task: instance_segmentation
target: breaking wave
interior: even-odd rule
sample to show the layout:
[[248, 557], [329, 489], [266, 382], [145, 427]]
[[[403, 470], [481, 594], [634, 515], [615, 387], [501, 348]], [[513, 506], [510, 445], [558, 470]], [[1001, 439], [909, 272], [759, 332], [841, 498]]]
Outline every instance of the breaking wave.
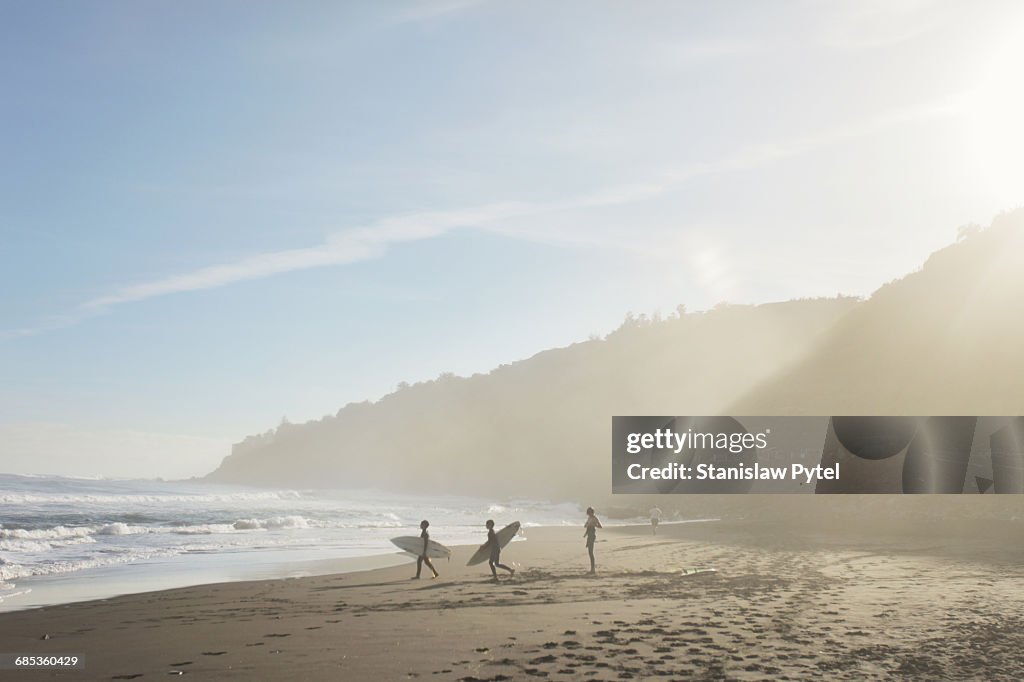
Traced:
[[[494, 501], [450, 496], [413, 496], [374, 491], [257, 490], [189, 481], [88, 480], [40, 476], [28, 477], [0, 474], [0, 611], [30, 603], [23, 596], [30, 590], [35, 601], [51, 587], [42, 578], [98, 569], [116, 572], [101, 577], [119, 585], [118, 572], [132, 570], [160, 576], [178, 576], [196, 566], [206, 580], [222, 566], [236, 566], [228, 575], [231, 579], [244, 572], [236, 567], [260, 565], [277, 570], [288, 562], [395, 553], [395, 548], [388, 540], [404, 528], [417, 535], [421, 519], [430, 519], [432, 535], [447, 545], [480, 543], [485, 519], [492, 518], [501, 526], [517, 519], [525, 526], [581, 523], [579, 507], [521, 500]], [[62, 581], [60, 593], [67, 594], [66, 586], [95, 584], [95, 574], [88, 579]], [[145, 580], [129, 580], [126, 584], [145, 585]]]

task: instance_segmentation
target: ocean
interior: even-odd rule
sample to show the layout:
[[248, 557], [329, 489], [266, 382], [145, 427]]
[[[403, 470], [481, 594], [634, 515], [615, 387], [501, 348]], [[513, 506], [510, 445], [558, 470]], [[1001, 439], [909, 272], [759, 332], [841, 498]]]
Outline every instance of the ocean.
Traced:
[[582, 525], [585, 515], [577, 505], [524, 500], [489, 500], [450, 496], [412, 496], [378, 491], [270, 490], [182, 481], [134, 480], [94, 480], [0, 474], [0, 612], [145, 591], [224, 581], [291, 577], [409, 562], [388, 540], [399, 535], [418, 535], [420, 520], [429, 518], [431, 538], [448, 545], [480, 543], [485, 539], [484, 521], [492, 517], [499, 527], [518, 519], [525, 526]]

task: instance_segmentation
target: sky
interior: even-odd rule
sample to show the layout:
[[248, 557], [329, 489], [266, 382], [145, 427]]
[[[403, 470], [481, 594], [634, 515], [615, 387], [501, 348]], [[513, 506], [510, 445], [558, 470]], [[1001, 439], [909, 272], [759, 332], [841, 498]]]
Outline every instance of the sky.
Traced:
[[466, 376], [615, 329], [627, 314], [842, 294], [863, 295], [919, 266], [931, 252], [955, 240], [957, 228], [1024, 204], [1024, 92], [1024, 6], [1014, 2], [826, 1], [758, 2], [564, 2], [441, 0], [434, 2], [27, 2], [0, 0], [0, 399], [0, 472], [95, 476], [187, 476], [207, 474], [242, 437], [289, 421], [302, 422], [447, 371]]

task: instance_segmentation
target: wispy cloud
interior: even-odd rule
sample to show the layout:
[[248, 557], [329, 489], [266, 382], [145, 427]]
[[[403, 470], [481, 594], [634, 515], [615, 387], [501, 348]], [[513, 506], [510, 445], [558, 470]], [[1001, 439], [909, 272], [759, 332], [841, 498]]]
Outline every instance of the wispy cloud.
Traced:
[[413, 0], [395, 16], [398, 22], [421, 22], [465, 11], [483, 4], [488, 0]]
[[952, 15], [951, 6], [931, 0], [862, 0], [856, 3], [825, 4], [831, 11], [825, 13], [825, 20], [816, 41], [826, 47], [851, 50], [871, 49], [903, 43], [914, 39], [937, 28]]
[[438, 236], [455, 229], [474, 226], [517, 215], [529, 210], [524, 204], [499, 203], [461, 210], [430, 212], [385, 219], [371, 225], [337, 234], [321, 244], [310, 247], [258, 254], [229, 263], [210, 266], [190, 272], [125, 287], [110, 294], [88, 301], [81, 306], [83, 310], [102, 310], [121, 304], [177, 293], [210, 289], [244, 281], [300, 270], [348, 264], [379, 257], [389, 246]]
[[849, 139], [866, 136], [905, 122], [962, 113], [963, 96], [955, 96], [916, 107], [894, 110], [866, 120], [770, 144], [754, 145], [717, 160], [671, 168], [644, 182], [615, 185], [551, 202], [503, 202], [446, 211], [430, 211], [386, 218], [367, 225], [335, 233], [319, 245], [252, 255], [231, 262], [207, 266], [188, 272], [125, 286], [108, 294], [88, 300], [66, 315], [48, 317], [38, 325], [0, 332], [0, 341], [21, 338], [69, 326], [121, 305], [179, 293], [202, 291], [301, 270], [350, 264], [380, 257], [392, 246], [438, 237], [458, 229], [478, 229], [549, 244], [621, 248], [629, 246], [621, 240], [607, 240], [580, 230], [555, 230], [531, 225], [529, 218], [594, 208], [628, 204], [653, 199], [678, 189], [696, 178], [753, 169]]
[[97, 313], [90, 312], [81, 307], [73, 311], [65, 314], [47, 316], [39, 320], [31, 326], [14, 328], [0, 331], [0, 342], [35, 336], [40, 334], [74, 326]]

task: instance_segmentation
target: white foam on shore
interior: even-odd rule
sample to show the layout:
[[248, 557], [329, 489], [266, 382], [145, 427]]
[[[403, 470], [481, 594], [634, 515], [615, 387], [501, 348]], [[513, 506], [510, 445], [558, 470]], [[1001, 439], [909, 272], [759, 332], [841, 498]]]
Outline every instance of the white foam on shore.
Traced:
[[48, 540], [87, 536], [95, 533], [95, 528], [90, 526], [76, 527], [67, 527], [62, 525], [46, 529], [8, 529], [0, 527], [0, 539], [33, 540]]
[[0, 493], [0, 504], [21, 504], [108, 505], [112, 504], [127, 505], [163, 505], [187, 503], [198, 504], [271, 501], [300, 499], [303, 494], [295, 490], [201, 494], [186, 495], [176, 494], [127, 494], [119, 495], [82, 493], [78, 494], [58, 493]]
[[99, 555], [84, 559], [74, 560], [58, 560], [42, 563], [27, 565], [6, 561], [0, 565], [0, 585], [10, 581], [32, 577], [72, 573], [84, 570], [125, 563], [129, 563], [161, 556], [167, 556], [179, 553], [172, 550], [147, 549], [147, 550], [126, 551], [118, 554]]
[[274, 529], [289, 528], [306, 529], [318, 524], [298, 515], [289, 515], [287, 516], [275, 517], [267, 519], [242, 519], [235, 521], [233, 525], [234, 529], [239, 530]]

